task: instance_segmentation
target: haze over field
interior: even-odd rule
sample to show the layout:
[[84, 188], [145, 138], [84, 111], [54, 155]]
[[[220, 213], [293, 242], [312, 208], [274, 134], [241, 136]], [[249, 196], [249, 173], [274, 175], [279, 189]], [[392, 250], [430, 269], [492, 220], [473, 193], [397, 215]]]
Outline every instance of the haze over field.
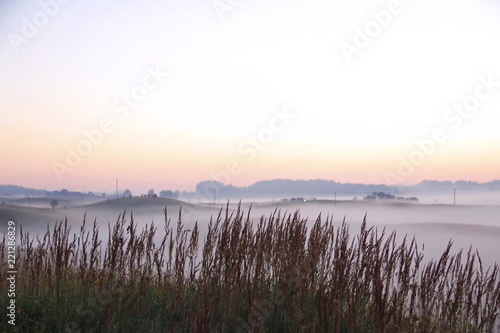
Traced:
[[[454, 252], [462, 249], [466, 252], [471, 246], [479, 251], [484, 264], [488, 266], [499, 261], [498, 250], [498, 241], [500, 237], [500, 206], [496, 205], [442, 205], [394, 202], [316, 200], [308, 202], [267, 202], [255, 203], [243, 202], [241, 207], [247, 212], [251, 208], [251, 218], [254, 224], [258, 224], [261, 216], [269, 217], [276, 208], [283, 213], [294, 213], [297, 209], [303, 217], [308, 217], [310, 229], [320, 213], [325, 218], [332, 215], [337, 226], [345, 219], [354, 236], [358, 231], [366, 213], [368, 225], [376, 227], [381, 233], [384, 227], [388, 233], [396, 230], [400, 243], [406, 234], [410, 239], [415, 236], [427, 259], [435, 258], [441, 255], [449, 240], [453, 240], [454, 244], [453, 248]], [[199, 222], [201, 237], [205, 237], [209, 221], [216, 218], [221, 209], [225, 212], [225, 205], [193, 204], [170, 199], [141, 197], [114, 199], [80, 206], [78, 202], [73, 203], [73, 208], [62, 209], [34, 208], [4, 204], [0, 206], [0, 219], [6, 221], [10, 219], [17, 221], [24, 231], [33, 234], [44, 233], [48, 224], [52, 227], [56, 221], [62, 221], [67, 217], [73, 231], [78, 231], [86, 214], [87, 227], [96, 220], [103, 236], [103, 241], [107, 240], [108, 223], [115, 224], [119, 215], [125, 213], [128, 221], [132, 212], [140, 230], [154, 221], [159, 231], [157, 236], [161, 239], [164, 220], [164, 207], [173, 223], [177, 221], [179, 210], [182, 206], [182, 219], [188, 229], [192, 229], [195, 222]], [[229, 207], [229, 214], [237, 208], [237, 203], [232, 202]]]
[[488, 0], [307, 0], [195, 0], [191, 1], [73, 0], [5, 0], [0, 2], [0, 303], [3, 310], [0, 325], [21, 332], [159, 332], [167, 331], [369, 332], [500, 332], [500, 19], [500, 1]]
[[[2, 121], [0, 125], [0, 184], [12, 184], [34, 189], [48, 189], [48, 194], [4, 196], [0, 212], [1, 220], [16, 219], [28, 232], [41, 233], [47, 224], [67, 217], [76, 229], [86, 213], [89, 220], [97, 219], [102, 229], [124, 211], [133, 212], [141, 224], [163, 221], [163, 206], [175, 217], [181, 204], [188, 223], [199, 220], [203, 227], [229, 198], [233, 209], [241, 197], [246, 210], [253, 201], [252, 217], [257, 220], [277, 207], [292, 212], [298, 209], [313, 222], [321, 211], [358, 226], [366, 213], [370, 224], [418, 236], [434, 256], [453, 237], [458, 248], [479, 247], [485, 254], [485, 261], [496, 262], [499, 221], [500, 119], [500, 45], [495, 42], [500, 34], [500, 3], [493, 1], [282, 1], [162, 1], [42, 1], [0, 2], [0, 80]], [[419, 198], [421, 203], [353, 201], [373, 192]], [[103, 197], [83, 197], [90, 192], [123, 195], [126, 188], [132, 190], [132, 197], [98, 202]], [[180, 200], [139, 197], [151, 190], [171, 190]], [[55, 190], [78, 193], [76, 198], [60, 199], [55, 209], [48, 208]], [[281, 198], [319, 196], [316, 202], [278, 202]], [[315, 181], [319, 192], [305, 190]], [[453, 181], [438, 185], [422, 180]], [[455, 186], [458, 206], [453, 207]]]

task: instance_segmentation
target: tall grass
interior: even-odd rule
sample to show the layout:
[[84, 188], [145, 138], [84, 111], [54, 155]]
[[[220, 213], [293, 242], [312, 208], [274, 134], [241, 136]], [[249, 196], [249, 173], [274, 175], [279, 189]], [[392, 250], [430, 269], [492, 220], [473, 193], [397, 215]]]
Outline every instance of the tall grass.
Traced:
[[[484, 269], [478, 254], [472, 251], [451, 254], [451, 241], [441, 257], [424, 263], [415, 239], [405, 239], [398, 244], [395, 233], [390, 234], [371, 228], [363, 221], [360, 232], [352, 237], [345, 221], [337, 225], [328, 216], [325, 220], [320, 215], [312, 226], [296, 212], [292, 214], [276, 211], [254, 223], [240, 208], [230, 213], [227, 207], [215, 218], [210, 220], [205, 238], [201, 243], [198, 223], [190, 231], [183, 225], [181, 211], [176, 224], [172, 223], [165, 209], [165, 224], [159, 232], [153, 223], [138, 231], [132, 213], [128, 219], [122, 213], [114, 225], [108, 225], [108, 242], [103, 245], [96, 220], [88, 230], [85, 218], [79, 231], [72, 233], [66, 221], [56, 223], [52, 229], [37, 237], [21, 232], [18, 246], [17, 267], [17, 332], [337, 332], [492, 332], [499, 328], [500, 276], [498, 265]], [[0, 290], [6, 290], [6, 240], [5, 234], [0, 246]], [[6, 308], [7, 296], [1, 294], [2, 308]], [[7, 330], [7, 318], [3, 315], [0, 324]], [[154, 240], [157, 233], [163, 236], [159, 242]]]

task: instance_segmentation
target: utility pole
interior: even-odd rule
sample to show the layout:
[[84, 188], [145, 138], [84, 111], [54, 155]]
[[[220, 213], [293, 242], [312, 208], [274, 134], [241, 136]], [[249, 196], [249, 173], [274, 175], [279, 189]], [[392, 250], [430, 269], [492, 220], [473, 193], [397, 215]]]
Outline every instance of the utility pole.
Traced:
[[213, 203], [215, 207], [216, 203], [216, 190], [214, 187], [214, 203]]
[[456, 206], [456, 190], [455, 187], [453, 193], [454, 191], [454, 206]]

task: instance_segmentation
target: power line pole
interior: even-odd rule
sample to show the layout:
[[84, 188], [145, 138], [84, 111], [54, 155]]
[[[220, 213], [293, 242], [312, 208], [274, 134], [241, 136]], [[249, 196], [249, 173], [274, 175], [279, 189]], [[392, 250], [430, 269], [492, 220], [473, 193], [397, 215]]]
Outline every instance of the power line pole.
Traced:
[[214, 207], [216, 204], [216, 190], [214, 187]]

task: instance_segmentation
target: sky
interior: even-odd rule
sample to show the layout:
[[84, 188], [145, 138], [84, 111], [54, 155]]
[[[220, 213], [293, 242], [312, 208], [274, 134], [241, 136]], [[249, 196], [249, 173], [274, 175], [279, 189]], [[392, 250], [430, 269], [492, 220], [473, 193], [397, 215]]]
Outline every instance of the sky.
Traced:
[[500, 43], [500, 2], [483, 0], [320, 1], [250, 0], [133, 1], [61, 0], [20, 1], [0, 0], [0, 183], [47, 189], [114, 190], [114, 179], [122, 179], [126, 186], [143, 192], [146, 188], [192, 190], [198, 182], [211, 179], [243, 187], [263, 179], [328, 179], [350, 183], [415, 184], [425, 179], [489, 181], [500, 178]]

